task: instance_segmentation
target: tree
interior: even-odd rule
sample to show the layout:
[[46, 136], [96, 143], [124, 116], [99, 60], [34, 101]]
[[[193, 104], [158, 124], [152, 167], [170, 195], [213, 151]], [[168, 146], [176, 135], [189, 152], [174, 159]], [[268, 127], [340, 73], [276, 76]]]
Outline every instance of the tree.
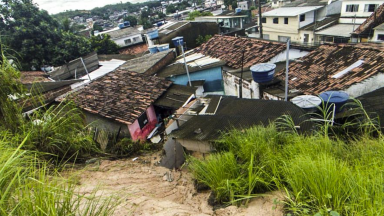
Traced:
[[80, 36], [74, 34], [70, 32], [62, 32], [61, 35], [61, 40], [56, 44], [54, 52], [54, 56], [51, 62], [55, 65], [61, 65], [72, 60], [82, 56], [84, 56], [93, 51], [91, 44], [91, 43], [87, 38]]
[[24, 69], [29, 69], [33, 66], [37, 68], [44, 64], [49, 64], [52, 60], [55, 43], [60, 40], [60, 32], [56, 29], [59, 27], [59, 23], [55, 20], [44, 10], [39, 10], [37, 6], [30, 0], [2, 0], [3, 4], [0, 4], [0, 14], [4, 15], [0, 24], [0, 33], [3, 37], [3, 42], [11, 49], [17, 52], [20, 56], [20, 61]]
[[129, 21], [131, 26], [133, 27], [137, 25], [138, 22], [136, 17], [132, 16], [128, 16], [124, 18], [124, 21]]
[[177, 9], [176, 8], [175, 6], [171, 4], [172, 5], [168, 5], [166, 9], [166, 13], [168, 14], [173, 13], [175, 13]]
[[115, 42], [110, 39], [110, 35], [104, 34], [100, 34], [96, 36], [92, 36], [90, 40], [92, 49], [96, 51], [99, 54], [117, 54], [118, 52], [119, 47]]
[[196, 44], [199, 45], [200, 45], [208, 41], [208, 40], [212, 38], [212, 35], [205, 35], [204, 37], [201, 35], [200, 34], [196, 40]]

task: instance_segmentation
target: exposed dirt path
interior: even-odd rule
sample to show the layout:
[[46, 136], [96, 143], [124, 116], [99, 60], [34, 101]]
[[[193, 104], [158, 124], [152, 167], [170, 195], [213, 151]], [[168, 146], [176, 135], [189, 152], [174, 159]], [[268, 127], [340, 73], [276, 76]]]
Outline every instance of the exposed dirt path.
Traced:
[[155, 165], [160, 160], [160, 152], [156, 152], [158, 153], [141, 156], [136, 160], [129, 159], [112, 161], [104, 160], [88, 166], [80, 173], [79, 184], [79, 192], [87, 194], [97, 187], [101, 189], [98, 194], [103, 196], [116, 195], [123, 198], [123, 202], [117, 208], [113, 215], [156, 215], [160, 216], [215, 215], [219, 216], [223, 215], [249, 215], [282, 216], [281, 206], [277, 206], [277, 209], [273, 210], [276, 205], [272, 203], [275, 198], [281, 199], [281, 193], [273, 193], [269, 195], [252, 200], [247, 208], [243, 207], [238, 208], [233, 206], [213, 211], [207, 202], [210, 192], [196, 193], [191, 176], [187, 171], [170, 171], [169, 169]]

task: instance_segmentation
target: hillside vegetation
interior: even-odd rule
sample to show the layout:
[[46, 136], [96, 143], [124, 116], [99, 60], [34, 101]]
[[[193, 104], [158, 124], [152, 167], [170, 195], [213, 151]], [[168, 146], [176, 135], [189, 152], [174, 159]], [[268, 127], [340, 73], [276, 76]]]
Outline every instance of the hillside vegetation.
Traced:
[[[319, 126], [317, 131], [311, 135], [298, 134], [290, 122], [289, 117], [281, 118], [278, 122], [267, 127], [257, 126], [243, 131], [235, 130], [223, 135], [222, 139], [216, 143], [217, 152], [201, 160], [191, 157], [189, 159], [189, 168], [199, 183], [211, 187], [217, 203], [245, 205], [250, 198], [259, 196], [268, 191], [278, 190], [286, 192], [286, 199], [275, 202], [283, 202], [287, 215], [384, 215], [384, 140], [375, 120], [371, 118], [362, 108], [361, 104], [356, 100], [357, 105], [354, 112], [357, 116], [356, 121], [347, 123], [340, 127], [344, 129], [354, 127], [355, 135], [348, 138], [344, 133], [333, 133], [333, 127], [328, 122]], [[323, 112], [328, 116], [327, 112]]]

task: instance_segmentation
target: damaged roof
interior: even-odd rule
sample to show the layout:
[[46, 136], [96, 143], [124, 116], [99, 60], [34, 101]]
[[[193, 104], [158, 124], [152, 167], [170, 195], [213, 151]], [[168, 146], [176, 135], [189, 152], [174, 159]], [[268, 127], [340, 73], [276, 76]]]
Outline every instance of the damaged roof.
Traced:
[[[379, 46], [373, 46], [369, 47], [346, 45], [329, 44], [327, 45], [323, 45], [301, 58], [293, 62], [289, 66], [289, 89], [293, 88], [298, 90], [305, 94], [319, 94], [322, 92], [330, 90], [342, 90], [384, 71], [384, 55], [383, 48]], [[285, 71], [282, 70], [276, 74], [281, 80], [285, 80]]]
[[214, 35], [210, 40], [198, 47], [195, 51], [211, 57], [226, 61], [228, 66], [236, 69], [241, 68], [242, 62], [242, 53], [244, 49], [244, 68], [249, 67], [255, 64], [267, 62], [280, 53], [281, 53], [286, 49], [286, 45], [282, 43], [250, 38], [243, 38], [228, 36]]
[[172, 82], [166, 80], [158, 77], [142, 75], [138, 73], [125, 70], [118, 69], [100, 78], [95, 80], [90, 84], [71, 96], [79, 107], [89, 112], [129, 125], [133, 123], [149, 106], [165, 92]]
[[[135, 58], [131, 60], [129, 60], [125, 63], [119, 67], [121, 69], [135, 72], [143, 74], [146, 73], [150, 73], [147, 71], [153, 67], [159, 62], [165, 58], [166, 58], [169, 53], [174, 52], [174, 51], [175, 50], [171, 49], [167, 51], [164, 51], [152, 54], [147, 54], [141, 57]], [[151, 75], [153, 74], [149, 74], [147, 75]], [[165, 62], [168, 63], [170, 62]]]
[[290, 102], [270, 100], [246, 99], [240, 99], [236, 97], [226, 96], [211, 96], [214, 98], [219, 98], [220, 102], [214, 115], [202, 115], [194, 116], [181, 126], [179, 129], [172, 132], [172, 136], [176, 138], [204, 141], [213, 141], [218, 139], [224, 131], [226, 132], [234, 128], [239, 129], [243, 129], [251, 127], [255, 125], [267, 125], [281, 116], [285, 114], [291, 115], [295, 125], [300, 125], [302, 131], [310, 129], [310, 123], [305, 121], [307, 118], [304, 111]]
[[191, 96], [196, 93], [195, 92], [197, 88], [195, 87], [194, 87], [172, 84], [172, 85], [154, 104], [157, 106], [165, 107], [169, 108], [178, 109], [184, 105]]
[[47, 78], [50, 76], [45, 72], [41, 71], [21, 71], [20, 74], [20, 79], [22, 84], [31, 84], [35, 82], [51, 82], [51, 80]]
[[383, 4], [377, 8], [375, 12], [374, 12], [353, 32], [354, 34], [363, 35], [368, 35], [373, 34], [373, 28], [383, 23], [384, 23], [384, 4]]

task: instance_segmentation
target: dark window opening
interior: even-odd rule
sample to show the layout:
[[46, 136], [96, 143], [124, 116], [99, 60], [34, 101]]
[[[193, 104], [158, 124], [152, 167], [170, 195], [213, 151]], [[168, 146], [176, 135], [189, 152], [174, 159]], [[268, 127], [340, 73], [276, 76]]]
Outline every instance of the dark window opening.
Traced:
[[267, 22], [265, 17], [264, 17], [261, 19], [262, 23], [266, 23]]
[[148, 122], [148, 118], [146, 112], [145, 112], [138, 118], [138, 122], [141, 130], [145, 125], [147, 125], [149, 121]]
[[376, 10], [378, 6], [378, 4], [366, 4], [364, 10], [364, 12], [372, 12], [376, 11]]
[[305, 14], [301, 14], [303, 15], [300, 15], [300, 22], [306, 21], [305, 20]]
[[288, 17], [284, 18], [284, 24], [288, 24], [288, 18], [286, 18]]
[[353, 4], [351, 5], [347, 5], [346, 10], [346, 12], [357, 12], [359, 7], [359, 5], [357, 4]]
[[384, 35], [382, 34], [378, 34], [378, 35], [377, 39], [383, 41], [384, 41]]
[[278, 18], [273, 18], [273, 22], [274, 24], [278, 24]]

